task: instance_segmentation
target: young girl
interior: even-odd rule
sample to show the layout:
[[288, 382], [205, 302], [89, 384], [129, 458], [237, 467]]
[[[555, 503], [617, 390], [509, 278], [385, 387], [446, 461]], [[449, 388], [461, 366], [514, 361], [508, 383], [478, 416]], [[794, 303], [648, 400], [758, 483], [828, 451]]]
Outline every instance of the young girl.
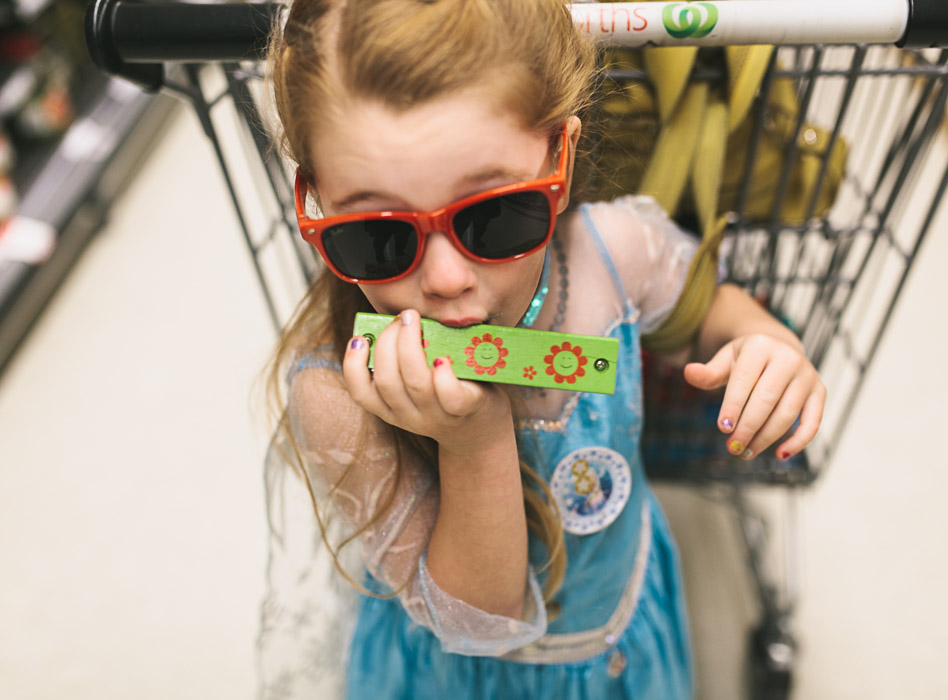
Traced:
[[[660, 327], [679, 295], [696, 247], [649, 199], [633, 197], [576, 206], [581, 137], [595, 70], [593, 49], [575, 28], [561, 0], [296, 0], [270, 54], [272, 78], [287, 149], [299, 167], [297, 195], [301, 231], [328, 264], [281, 340], [271, 380], [289, 385], [280, 437], [310, 488], [320, 525], [332, 510], [343, 517], [361, 546], [367, 574], [348, 656], [346, 691], [351, 698], [686, 698], [692, 694], [691, 662], [680, 575], [668, 526], [643, 475], [638, 446], [642, 420], [640, 337]], [[820, 421], [825, 390], [796, 338], [738, 289], [722, 285], [688, 353], [698, 361], [684, 367], [687, 381], [703, 389], [727, 385], [718, 422], [730, 451], [749, 459], [782, 437], [799, 417], [799, 427], [775, 448], [784, 459], [811, 441]], [[621, 343], [615, 395], [521, 389], [456, 379], [448, 357], [427, 364], [421, 317], [459, 328], [481, 323], [608, 336]], [[367, 339], [351, 336], [355, 313], [363, 310], [398, 316], [374, 341], [374, 371], [367, 369]]]

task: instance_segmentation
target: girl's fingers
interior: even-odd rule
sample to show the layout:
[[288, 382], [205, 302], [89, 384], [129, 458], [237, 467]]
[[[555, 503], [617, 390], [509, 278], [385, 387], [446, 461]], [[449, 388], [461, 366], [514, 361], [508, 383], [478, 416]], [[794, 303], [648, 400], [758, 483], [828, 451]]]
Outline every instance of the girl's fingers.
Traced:
[[[740, 417], [727, 441], [728, 450], [733, 454], [742, 454], [751, 444], [763, 426], [771, 420], [778, 405], [782, 403], [787, 389], [793, 383], [794, 375], [791, 369], [785, 366], [772, 364], [765, 367], [756, 382], [745, 404], [740, 409]], [[784, 427], [784, 431], [791, 425], [803, 400], [802, 394], [793, 415]], [[722, 407], [722, 416], [727, 415], [726, 409]], [[779, 433], [772, 438], [772, 442], [783, 433]], [[759, 448], [752, 451], [759, 452]]]
[[400, 324], [396, 341], [396, 351], [398, 358], [398, 366], [405, 389], [413, 404], [422, 410], [430, 406], [435, 400], [431, 371], [428, 366], [422, 339], [419, 314], [412, 310], [405, 310], [395, 322]]
[[[454, 387], [443, 381], [443, 394], [457, 412], [446, 411], [436, 390], [433, 371], [428, 367], [421, 334], [420, 317], [415, 310], [405, 310], [380, 333], [374, 344], [374, 371], [368, 379], [364, 375], [357, 379], [356, 390], [360, 393], [352, 395], [359, 403], [389, 423], [403, 427], [412, 426], [414, 432], [425, 432], [424, 426], [431, 426], [430, 421], [445, 414], [462, 415], [469, 399], [458, 399], [467, 393], [459, 390], [459, 382], [448, 368], [445, 379], [454, 381]], [[353, 364], [365, 364], [364, 356], [358, 362], [353, 358]], [[358, 351], [367, 357], [368, 349]], [[347, 355], [356, 353], [351, 348]]]
[[398, 353], [398, 339], [402, 324], [398, 317], [377, 336], [374, 345], [374, 371], [372, 375], [374, 388], [380, 397], [393, 412], [402, 415], [409, 415], [417, 410], [412, 399], [408, 393], [401, 375], [400, 360]]
[[[787, 386], [779, 400], [769, 413], [760, 427], [749, 437], [745, 439], [743, 452], [731, 448], [732, 453], [739, 454], [745, 458], [749, 459], [761, 453], [789, 430], [800, 414], [801, 408], [809, 395], [812, 383], [805, 381], [794, 380]], [[738, 429], [744, 429], [742, 424]]]
[[449, 357], [439, 357], [434, 360], [433, 375], [434, 389], [438, 403], [443, 411], [449, 415], [457, 417], [469, 414], [476, 403], [483, 395], [484, 388], [473, 382], [459, 380], [454, 374], [450, 366], [452, 361]]
[[734, 359], [734, 351], [733, 342], [723, 346], [707, 363], [694, 362], [688, 363], [684, 368], [684, 378], [691, 385], [703, 390], [712, 390], [724, 386], [728, 380]]
[[[374, 341], [374, 373], [367, 369], [369, 346], [364, 337], [352, 338], [343, 361], [343, 374], [352, 397], [360, 406], [390, 424], [416, 433], [463, 445], [466, 437], [482, 435], [490, 436], [504, 413], [492, 409], [490, 389], [476, 383], [458, 380], [450, 366], [450, 358], [436, 358], [433, 369], [429, 369], [422, 342], [419, 314], [414, 311], [407, 311], [381, 331]], [[463, 425], [474, 425], [467, 436], [457, 433]], [[476, 417], [475, 424], [467, 422]]]
[[817, 385], [807, 398], [800, 414], [800, 423], [792, 435], [777, 448], [777, 457], [781, 460], [785, 460], [802, 450], [813, 439], [821, 423], [825, 401], [826, 391], [821, 381]]
[[346, 353], [343, 359], [343, 376], [349, 393], [353, 400], [361, 407], [387, 421], [391, 418], [391, 411], [379, 395], [374, 384], [372, 373], [368, 370], [369, 344], [365, 337], [357, 336], [350, 340]]
[[371, 376], [367, 366], [369, 353], [368, 341], [363, 336], [357, 336], [350, 339], [343, 361], [343, 375], [350, 393], [362, 395], [371, 383]]
[[786, 433], [799, 417], [800, 424], [792, 436], [779, 447], [778, 455], [782, 460], [802, 449], [815, 435], [821, 421], [825, 390], [815, 370], [798, 349], [764, 335], [758, 334], [740, 338], [727, 344], [706, 364], [693, 363], [685, 368], [685, 379], [698, 388], [711, 388], [726, 380], [727, 384], [718, 418], [718, 429], [730, 434], [727, 440], [727, 450], [733, 454], [751, 458], [768, 447]]
[[[725, 391], [718, 419], [718, 426], [727, 433], [737, 426], [750, 396], [767, 364], [767, 354], [742, 352], [732, 367]], [[736, 439], [731, 437], [729, 443]]]

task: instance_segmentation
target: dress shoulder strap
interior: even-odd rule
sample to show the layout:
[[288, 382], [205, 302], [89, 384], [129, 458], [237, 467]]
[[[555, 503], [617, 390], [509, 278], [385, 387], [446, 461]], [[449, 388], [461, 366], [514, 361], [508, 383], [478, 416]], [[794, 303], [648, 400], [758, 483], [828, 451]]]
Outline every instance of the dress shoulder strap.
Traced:
[[594, 243], [601, 259], [613, 282], [623, 306], [625, 315], [630, 318], [635, 310], [633, 305], [626, 291], [611, 254], [603, 238], [590, 213], [591, 204], [585, 203], [580, 206], [580, 211], [585, 228], [590, 238]]

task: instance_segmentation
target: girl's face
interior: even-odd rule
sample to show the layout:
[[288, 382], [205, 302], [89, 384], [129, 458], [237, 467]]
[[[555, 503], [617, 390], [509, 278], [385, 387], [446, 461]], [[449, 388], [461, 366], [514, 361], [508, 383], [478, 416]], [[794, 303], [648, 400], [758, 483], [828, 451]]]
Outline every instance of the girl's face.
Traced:
[[[545, 177], [553, 173], [549, 136], [524, 130], [515, 119], [496, 110], [487, 90], [471, 90], [400, 112], [375, 102], [354, 99], [347, 109], [337, 111], [316, 135], [311, 153], [321, 207], [325, 215], [387, 210], [433, 211], [458, 200], [498, 186]], [[429, 234], [421, 263], [410, 275], [396, 281], [359, 286], [377, 312], [396, 315], [408, 307], [447, 325], [462, 326], [480, 323], [515, 325], [524, 314], [537, 287], [544, 259], [543, 250], [519, 259], [501, 263], [480, 263], [464, 256], [444, 233]], [[579, 119], [570, 118], [571, 152], [579, 134]], [[564, 210], [568, 199], [564, 196], [559, 209]]]

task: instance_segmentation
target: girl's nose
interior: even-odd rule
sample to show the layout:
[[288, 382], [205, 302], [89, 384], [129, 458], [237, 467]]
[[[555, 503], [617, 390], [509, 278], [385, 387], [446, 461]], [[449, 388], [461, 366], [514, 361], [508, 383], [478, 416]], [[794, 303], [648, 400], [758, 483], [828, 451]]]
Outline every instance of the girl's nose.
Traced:
[[455, 298], [472, 289], [476, 282], [475, 262], [464, 256], [445, 233], [433, 233], [428, 235], [423, 257], [418, 269], [423, 293], [444, 298]]

